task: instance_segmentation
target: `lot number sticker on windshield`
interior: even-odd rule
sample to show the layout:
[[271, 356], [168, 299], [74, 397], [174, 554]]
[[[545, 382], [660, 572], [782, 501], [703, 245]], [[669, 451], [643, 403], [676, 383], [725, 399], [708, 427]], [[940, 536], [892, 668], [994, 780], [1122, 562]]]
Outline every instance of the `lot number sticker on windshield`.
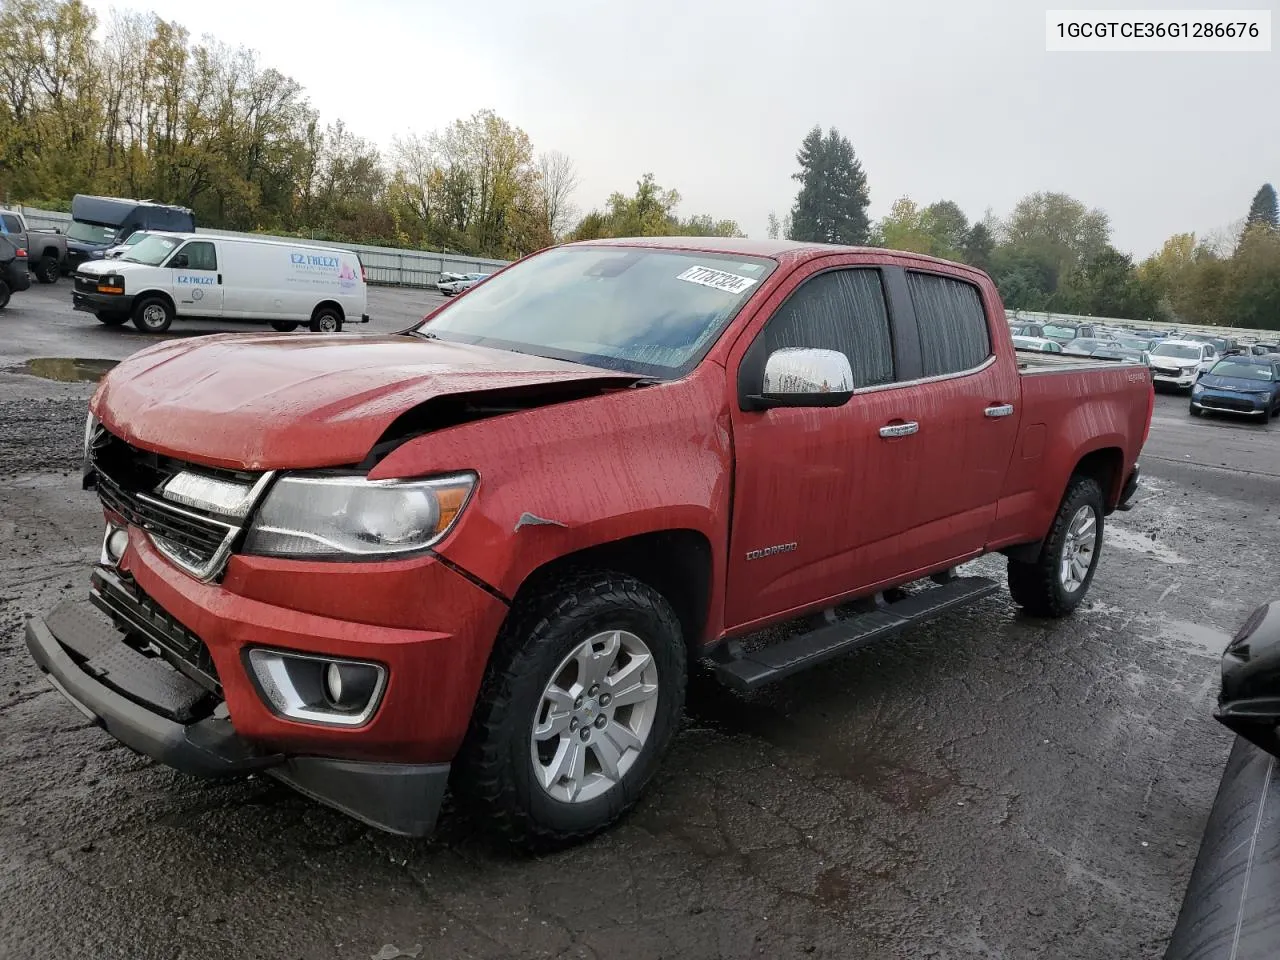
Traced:
[[744, 292], [757, 282], [754, 278], [747, 277], [702, 266], [695, 266], [678, 275], [677, 279], [709, 287], [735, 295]]

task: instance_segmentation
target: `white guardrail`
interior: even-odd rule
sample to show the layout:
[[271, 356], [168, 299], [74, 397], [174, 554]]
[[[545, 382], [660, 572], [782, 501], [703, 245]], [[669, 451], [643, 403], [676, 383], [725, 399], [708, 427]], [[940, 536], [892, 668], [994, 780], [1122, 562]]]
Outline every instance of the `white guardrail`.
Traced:
[[[433, 287], [442, 272], [467, 273], [489, 273], [507, 265], [508, 261], [469, 257], [451, 254], [293, 237], [198, 228], [196, 232], [218, 236], [253, 237], [345, 249], [357, 252], [365, 269], [367, 281], [372, 284], [424, 288]], [[69, 214], [26, 207], [18, 207], [33, 228], [56, 228], [64, 233], [72, 219]]]

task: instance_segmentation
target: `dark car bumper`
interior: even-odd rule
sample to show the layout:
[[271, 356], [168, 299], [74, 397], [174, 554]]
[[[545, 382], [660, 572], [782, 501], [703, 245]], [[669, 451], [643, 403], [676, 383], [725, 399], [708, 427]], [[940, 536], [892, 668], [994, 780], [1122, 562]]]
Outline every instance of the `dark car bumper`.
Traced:
[[26, 261], [13, 260], [0, 271], [0, 277], [9, 287], [11, 291], [18, 292], [28, 290], [31, 285], [31, 278]]
[[1198, 394], [1193, 389], [1191, 404], [1193, 408], [1207, 411], [1233, 413], [1249, 415], [1259, 415], [1269, 411], [1273, 403], [1273, 395], [1249, 394], [1211, 388], [1203, 388]]
[[134, 300], [134, 296], [129, 294], [106, 294], [76, 290], [72, 292], [73, 309], [96, 314], [100, 312], [125, 315], [131, 313]]
[[205, 777], [224, 777], [262, 771], [314, 799], [379, 829], [407, 836], [422, 836], [432, 831], [447, 787], [450, 764], [401, 764], [278, 754], [249, 743], [236, 733], [221, 704], [209, 709], [209, 694], [161, 658], [145, 656], [128, 644], [83, 601], [65, 601], [43, 618], [30, 619], [26, 628], [27, 645], [38, 666], [48, 675], [52, 683], [79, 711], [131, 749], [187, 774]]

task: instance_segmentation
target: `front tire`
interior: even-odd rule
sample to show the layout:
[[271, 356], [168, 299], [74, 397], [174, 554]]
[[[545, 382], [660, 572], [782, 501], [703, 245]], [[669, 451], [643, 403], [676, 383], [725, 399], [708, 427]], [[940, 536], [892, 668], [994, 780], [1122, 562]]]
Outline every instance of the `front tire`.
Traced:
[[94, 316], [103, 324], [110, 327], [117, 327], [126, 323], [129, 319], [128, 315], [105, 313], [107, 312], [96, 312]]
[[34, 265], [32, 271], [39, 283], [46, 284], [56, 283], [60, 275], [60, 267], [57, 258], [52, 256], [42, 256]]
[[1013, 600], [1033, 616], [1060, 618], [1072, 612], [1085, 597], [1093, 578], [1102, 549], [1105, 507], [1101, 486], [1091, 477], [1075, 476], [1069, 483], [1067, 491], [1037, 559], [1030, 562], [1010, 560], [1008, 564], [1008, 583]]
[[497, 643], [479, 695], [468, 733], [454, 767], [453, 788], [484, 821], [514, 845], [537, 850], [582, 840], [608, 827], [635, 804], [669, 745], [683, 708], [686, 682], [686, 651], [678, 618], [665, 598], [651, 587], [626, 575], [602, 572], [573, 575], [542, 594], [516, 603]]
[[1203, 416], [1203, 411], [1199, 408], [1192, 404], [1189, 408], [1191, 417], [1199, 417]]
[[149, 297], [139, 301], [134, 307], [132, 319], [136, 328], [144, 333], [159, 334], [168, 330], [172, 323], [174, 313], [173, 308], [167, 300], [159, 297]]
[[271, 321], [270, 324], [275, 331], [284, 332], [292, 332], [298, 328], [299, 323], [290, 321]]
[[8, 305], [11, 298], [11, 290], [7, 283], [0, 279], [0, 310], [5, 309]]

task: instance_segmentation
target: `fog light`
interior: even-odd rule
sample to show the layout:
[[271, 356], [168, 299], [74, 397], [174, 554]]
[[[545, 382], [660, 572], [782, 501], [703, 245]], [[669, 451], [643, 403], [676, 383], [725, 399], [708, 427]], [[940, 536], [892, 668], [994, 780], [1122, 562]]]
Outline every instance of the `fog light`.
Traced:
[[118, 562], [123, 556], [128, 546], [129, 541], [128, 530], [121, 528], [117, 528], [107, 537], [107, 551], [113, 561]]
[[386, 668], [378, 664], [255, 648], [248, 652], [248, 662], [262, 697], [279, 714], [290, 719], [314, 723], [353, 726], [366, 723], [376, 710], [386, 683]]
[[334, 661], [327, 666], [325, 673], [325, 689], [330, 705], [339, 710], [358, 710], [368, 703], [373, 694], [378, 682], [380, 668], [371, 665], [350, 662]]

